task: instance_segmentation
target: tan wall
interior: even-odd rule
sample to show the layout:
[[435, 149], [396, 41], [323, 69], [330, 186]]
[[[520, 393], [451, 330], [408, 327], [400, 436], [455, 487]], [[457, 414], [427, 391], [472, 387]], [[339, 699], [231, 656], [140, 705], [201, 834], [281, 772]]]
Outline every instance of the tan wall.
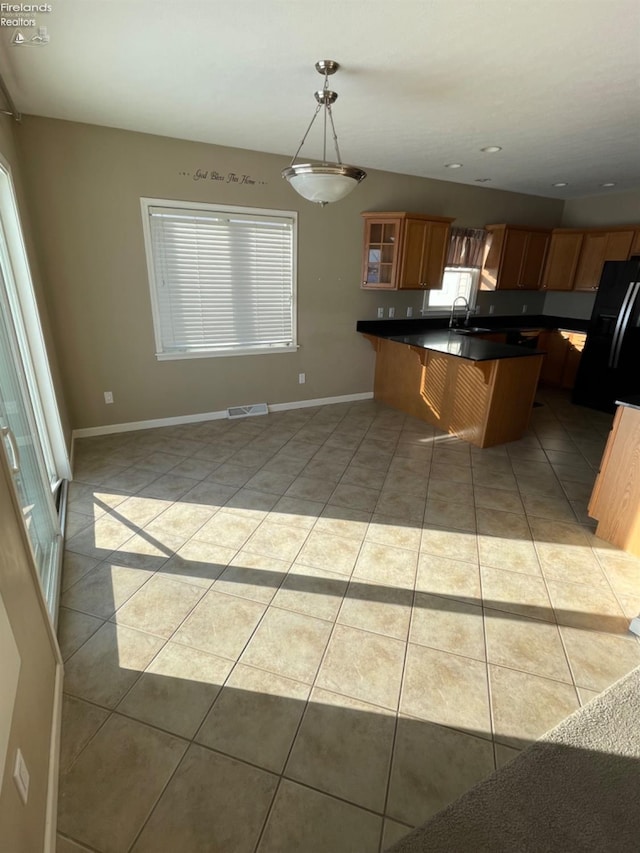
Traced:
[[[557, 226], [563, 211], [560, 201], [375, 171], [347, 199], [323, 209], [300, 199], [280, 177], [286, 157], [36, 117], [26, 117], [20, 129], [21, 152], [28, 167], [27, 194], [47, 283], [47, 296], [73, 428], [79, 428], [220, 410], [232, 405], [259, 402], [275, 403], [372, 391], [374, 357], [370, 346], [354, 332], [357, 319], [376, 317], [376, 307], [396, 305], [397, 316], [404, 316], [407, 304], [419, 308], [422, 294], [383, 295], [360, 291], [362, 231], [361, 210], [409, 210], [456, 217], [458, 225], [475, 226], [496, 222]], [[299, 211], [298, 316], [300, 350], [295, 354], [286, 354], [157, 362], [155, 355], [139, 200], [142, 196], [264, 207]], [[197, 169], [252, 176], [256, 185], [191, 179]], [[115, 403], [107, 407], [102, 400], [105, 389], [114, 392]], [[306, 372], [306, 386], [298, 385], [298, 372]]]
[[565, 201], [562, 222], [563, 227], [592, 227], [608, 225], [619, 225], [640, 223], [640, 188], [627, 192], [606, 194]]
[[[6, 609], [21, 660], [21, 664], [0, 798], [0, 850], [10, 853], [40, 853], [45, 847], [48, 781], [56, 667], [56, 655], [54, 641], [48, 627], [42, 599], [37, 590], [37, 581], [26, 536], [12, 492], [4, 454], [0, 453], [0, 594]], [[28, 804], [23, 804], [12, 778], [15, 757], [18, 747], [22, 751], [30, 776]]]

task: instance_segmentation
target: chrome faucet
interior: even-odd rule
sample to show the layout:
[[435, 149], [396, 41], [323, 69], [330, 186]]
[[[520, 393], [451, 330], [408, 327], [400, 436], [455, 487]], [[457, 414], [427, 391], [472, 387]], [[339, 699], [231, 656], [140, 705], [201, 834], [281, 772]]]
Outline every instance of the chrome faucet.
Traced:
[[469, 303], [466, 297], [462, 296], [457, 296], [453, 301], [449, 322], [449, 329], [459, 325], [459, 321], [455, 316], [456, 303], [460, 300], [462, 300], [465, 306], [466, 310], [464, 325], [468, 326], [471, 310]]

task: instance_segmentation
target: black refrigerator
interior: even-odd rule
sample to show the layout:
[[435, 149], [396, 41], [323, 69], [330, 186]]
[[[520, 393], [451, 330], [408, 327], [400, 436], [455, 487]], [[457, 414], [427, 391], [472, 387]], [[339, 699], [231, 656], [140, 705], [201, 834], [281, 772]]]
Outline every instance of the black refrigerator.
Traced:
[[574, 387], [572, 398], [574, 403], [607, 412], [615, 411], [615, 401], [622, 397], [640, 394], [640, 255], [627, 261], [611, 261], [605, 262]]

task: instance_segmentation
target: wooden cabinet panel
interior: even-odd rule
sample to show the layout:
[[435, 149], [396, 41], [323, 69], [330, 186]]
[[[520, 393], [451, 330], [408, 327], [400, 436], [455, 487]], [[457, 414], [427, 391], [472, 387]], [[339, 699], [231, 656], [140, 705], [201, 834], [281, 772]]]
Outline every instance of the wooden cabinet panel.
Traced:
[[366, 289], [388, 290], [409, 289], [441, 289], [451, 220], [453, 219], [401, 212], [391, 213], [363, 213], [365, 224], [362, 287]]
[[604, 262], [610, 260], [626, 260], [629, 256], [634, 234], [633, 230], [619, 230], [608, 232], [585, 232], [578, 266], [574, 282], [574, 290], [597, 290], [601, 277]]
[[605, 261], [614, 260], [625, 260], [635, 252], [640, 254], [640, 235], [633, 225], [606, 230], [601, 228], [593, 229], [558, 229], [553, 232], [543, 278], [543, 289], [558, 290], [595, 291], [598, 287]]
[[497, 281], [497, 288], [501, 290], [506, 289], [517, 289], [521, 287], [520, 275], [528, 240], [528, 232], [507, 230], [505, 237], [504, 246]]
[[631, 253], [631, 247], [634, 240], [635, 232], [632, 230], [620, 231], [609, 232], [607, 236], [607, 243], [605, 260], [627, 260]]
[[400, 239], [402, 220], [398, 218], [374, 218], [365, 219], [365, 230], [363, 264], [363, 287], [374, 289], [395, 289], [398, 269], [398, 248]]
[[527, 243], [520, 274], [520, 280], [524, 289], [539, 289], [540, 287], [546, 256], [550, 240], [550, 236], [548, 233], [531, 231], [528, 235]]
[[420, 289], [422, 280], [423, 262], [428, 231], [428, 223], [420, 220], [408, 219], [405, 224], [403, 262], [402, 260], [402, 271], [398, 286], [402, 289]]
[[540, 374], [540, 381], [544, 384], [559, 387], [562, 381], [566, 351], [566, 343], [559, 330], [550, 330], [541, 332], [538, 347], [546, 352]]
[[427, 289], [441, 289], [444, 269], [449, 240], [450, 228], [449, 223], [437, 222], [430, 222], [426, 239], [422, 270], [422, 278], [423, 286]]
[[607, 233], [584, 233], [579, 260], [574, 280], [574, 290], [593, 290], [597, 289], [606, 255], [607, 241]]
[[566, 342], [566, 355], [560, 384], [563, 389], [572, 389], [574, 386], [582, 354], [586, 340], [586, 334], [570, 333], [562, 333]]
[[568, 389], [573, 387], [575, 380], [586, 338], [585, 333], [577, 333], [555, 330], [542, 331], [539, 340], [538, 347], [546, 352], [540, 375], [540, 380], [543, 384]]
[[612, 430], [609, 436], [588, 509], [589, 514], [598, 520], [597, 536], [636, 556], [640, 555], [640, 410], [622, 406], [617, 409]]
[[583, 238], [583, 232], [554, 232], [551, 237], [548, 255], [544, 270], [542, 288], [550, 290], [572, 290]]
[[550, 232], [545, 230], [534, 230], [506, 225], [486, 225], [488, 233], [483, 266], [481, 273], [480, 288], [486, 290], [538, 289], [541, 277], [549, 239]]

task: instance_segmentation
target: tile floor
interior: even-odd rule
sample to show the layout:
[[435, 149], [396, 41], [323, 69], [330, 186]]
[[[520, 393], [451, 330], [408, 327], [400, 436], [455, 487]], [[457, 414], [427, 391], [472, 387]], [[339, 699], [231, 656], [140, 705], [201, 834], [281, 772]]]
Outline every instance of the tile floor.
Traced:
[[104, 853], [201, 853], [378, 852], [392, 843], [640, 662], [640, 643], [627, 632], [628, 620], [640, 611], [640, 563], [595, 537], [585, 509], [611, 418], [571, 406], [561, 394], [546, 394], [524, 440], [483, 452], [373, 401], [312, 408], [235, 421], [219, 421], [83, 440], [76, 445], [76, 481], [71, 485], [60, 628], [66, 667], [57, 853], [88, 850]]

